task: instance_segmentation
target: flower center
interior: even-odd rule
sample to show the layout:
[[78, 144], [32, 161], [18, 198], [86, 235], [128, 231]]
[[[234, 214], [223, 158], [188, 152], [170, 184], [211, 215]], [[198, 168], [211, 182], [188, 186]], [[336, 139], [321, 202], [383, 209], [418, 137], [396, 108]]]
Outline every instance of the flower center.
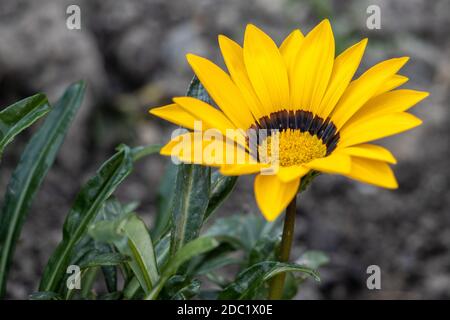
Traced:
[[299, 110], [280, 110], [263, 117], [250, 127], [256, 134], [257, 148], [253, 148], [250, 140], [248, 141], [252, 154], [257, 157], [260, 162], [273, 163], [277, 163], [282, 166], [290, 166], [306, 163], [314, 159], [324, 157], [332, 153], [339, 141], [340, 135], [335, 125], [329, 118], [323, 119], [309, 111]]
[[307, 131], [303, 132], [297, 129], [289, 129], [281, 131], [276, 131], [262, 141], [258, 147], [258, 153], [260, 161], [264, 163], [275, 162], [278, 160], [281, 166], [287, 166], [298, 165], [309, 162], [314, 159], [324, 157], [327, 153], [327, 146], [323, 143], [321, 139]]

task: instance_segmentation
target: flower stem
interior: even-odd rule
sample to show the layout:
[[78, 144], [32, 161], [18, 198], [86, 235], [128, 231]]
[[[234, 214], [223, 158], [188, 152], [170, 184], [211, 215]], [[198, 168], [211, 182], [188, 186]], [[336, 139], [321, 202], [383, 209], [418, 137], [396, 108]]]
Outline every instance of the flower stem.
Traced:
[[[296, 195], [291, 201], [288, 206], [286, 210], [285, 218], [280, 249], [278, 253], [278, 261], [283, 262], [288, 262], [289, 260], [293, 237], [295, 224], [296, 208]], [[286, 274], [281, 272], [272, 279], [269, 291], [269, 300], [278, 300], [282, 298], [283, 291], [284, 287], [285, 278]]]

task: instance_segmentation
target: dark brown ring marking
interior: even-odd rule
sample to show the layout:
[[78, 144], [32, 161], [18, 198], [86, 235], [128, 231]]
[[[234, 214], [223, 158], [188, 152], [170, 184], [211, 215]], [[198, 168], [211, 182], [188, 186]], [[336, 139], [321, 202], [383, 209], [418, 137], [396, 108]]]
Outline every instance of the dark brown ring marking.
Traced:
[[312, 135], [316, 135], [327, 147], [327, 155], [329, 155], [336, 147], [340, 137], [336, 127], [329, 117], [325, 120], [309, 111], [299, 110], [293, 111], [281, 110], [268, 115], [270, 116], [265, 116], [259, 119], [257, 124], [253, 124], [250, 128], [256, 131], [259, 139], [258, 131], [264, 129], [266, 130], [266, 134], [264, 138], [271, 135], [272, 130], [284, 131], [288, 129], [294, 129], [299, 130], [302, 132], [308, 132]]

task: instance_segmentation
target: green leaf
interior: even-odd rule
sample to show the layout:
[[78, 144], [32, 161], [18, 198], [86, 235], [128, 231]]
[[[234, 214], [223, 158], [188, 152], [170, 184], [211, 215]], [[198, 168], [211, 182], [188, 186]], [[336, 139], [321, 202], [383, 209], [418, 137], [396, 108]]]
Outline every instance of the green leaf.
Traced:
[[[131, 213], [138, 207], [139, 203], [135, 201], [123, 205], [113, 197], [107, 200], [104, 206], [103, 210], [101, 210], [98, 216], [98, 220], [113, 220]], [[117, 268], [113, 267], [103, 266], [102, 271], [108, 290], [111, 293], [117, 291]], [[93, 240], [95, 247], [108, 248], [103, 251], [108, 252], [113, 252], [113, 247]]]
[[148, 293], [159, 278], [154, 250], [149, 233], [143, 221], [136, 216], [133, 215], [123, 227], [123, 231], [129, 240], [127, 242], [128, 246], [122, 249], [124, 253], [127, 252], [131, 255], [132, 259], [130, 266], [145, 292]]
[[312, 277], [316, 280], [321, 281], [316, 271], [304, 266], [292, 263], [286, 263], [271, 261], [265, 261], [254, 265], [244, 270], [238, 274], [235, 281], [227, 286], [219, 295], [219, 299], [252, 299], [256, 297], [259, 288], [267, 281], [277, 274], [287, 272], [299, 272]]
[[259, 238], [254, 245], [248, 254], [248, 266], [252, 265], [262, 261], [272, 260], [276, 260], [275, 257], [276, 249], [281, 241], [281, 236], [276, 234], [276, 236], [268, 234], [269, 235], [264, 235]]
[[175, 193], [176, 181], [178, 170], [178, 166], [169, 161], [164, 174], [162, 180], [158, 189], [157, 198], [157, 212], [154, 227], [151, 232], [152, 238], [156, 241], [160, 239], [170, 228], [171, 216], [171, 211], [174, 201]]
[[[169, 257], [170, 249], [170, 233], [167, 233], [164, 237], [156, 241], [155, 248], [156, 257], [158, 269], [161, 270], [163, 266], [167, 263]], [[142, 290], [141, 289], [139, 282], [136, 277], [133, 277], [127, 284], [124, 290], [124, 297], [127, 299], [132, 299], [136, 298], [136, 296], [140, 294]]]
[[[236, 248], [227, 242], [220, 243], [219, 240], [220, 245], [214, 249], [205, 254], [197, 256], [190, 260], [187, 268], [186, 273], [192, 277], [205, 274], [209, 277], [217, 277], [216, 275], [212, 275], [212, 272], [216, 269], [218, 269], [231, 264], [237, 264], [241, 265], [243, 261], [240, 254], [238, 259], [234, 253], [235, 253]], [[234, 254], [233, 256], [230, 255]]]
[[[70, 265], [82, 265], [84, 261], [94, 255], [113, 254], [117, 254], [112, 245], [105, 243], [96, 241], [86, 234], [76, 245], [70, 260]], [[136, 203], [130, 203], [123, 206], [113, 195], [105, 202], [96, 217], [95, 221], [109, 220], [107, 221], [118, 219], [133, 211], [137, 205]], [[109, 292], [113, 292], [117, 291], [117, 271], [115, 266], [103, 265], [101, 269]]]
[[242, 262], [241, 259], [239, 259], [231, 257], [227, 254], [221, 254], [211, 258], [207, 258], [195, 271], [194, 273], [197, 275], [207, 274], [215, 270], [223, 267], [226, 266], [234, 264], [239, 264]]
[[48, 113], [51, 109], [46, 97], [44, 94], [37, 94], [19, 101], [7, 107], [0, 111], [0, 158], [6, 146], [12, 141], [14, 137]]
[[[95, 299], [96, 296], [92, 289], [93, 287], [98, 274], [99, 268], [94, 266], [95, 267], [86, 268], [82, 270], [81, 275], [81, 289], [79, 293], [79, 296], [83, 299], [87, 300], [91, 300]], [[68, 296], [67, 300], [69, 300], [75, 292], [73, 292], [77, 289], [73, 289], [68, 291]]]
[[105, 266], [101, 267], [102, 271], [105, 282], [108, 292], [112, 293], [116, 291], [117, 289], [117, 268], [113, 266]]
[[132, 277], [124, 287], [123, 293], [124, 299], [128, 300], [135, 299], [135, 297], [143, 292], [139, 282], [137, 278], [136, 277]]
[[88, 227], [94, 219], [106, 200], [107, 200], [117, 187], [130, 173], [132, 169], [132, 154], [130, 149], [126, 146], [122, 146], [116, 154], [103, 164], [95, 176], [88, 181], [83, 187], [77, 196], [74, 204], [66, 219], [63, 231], [63, 239], [48, 262], [41, 281], [40, 286], [40, 291], [55, 291], [61, 283], [61, 280], [64, 276], [75, 246], [86, 234]]
[[196, 279], [191, 279], [183, 275], [175, 275], [168, 279], [163, 291], [161, 293], [161, 299], [166, 300], [170, 299], [173, 300], [186, 300], [190, 299], [194, 297], [199, 293], [200, 287], [200, 282]]
[[112, 242], [121, 253], [130, 257], [131, 259], [128, 263], [144, 291], [148, 294], [153, 286], [157, 281], [159, 277], [153, 245], [147, 229], [143, 221], [134, 214], [131, 214], [121, 219], [114, 221], [100, 221], [91, 226], [89, 232], [97, 241], [103, 241]]
[[168, 262], [161, 274], [161, 276], [158, 282], [152, 290], [152, 292], [148, 295], [147, 295], [146, 299], [151, 300], [156, 299], [159, 293], [168, 279], [176, 273], [180, 266], [194, 257], [202, 254], [212, 250], [218, 246], [219, 242], [212, 237], [200, 237], [188, 243], [181, 248]]
[[187, 96], [189, 96], [194, 97], [207, 103], [211, 105], [214, 105], [214, 103], [210, 97], [206, 90], [199, 80], [197, 76], [194, 75], [193, 79], [192, 79], [187, 91]]
[[115, 292], [111, 292], [104, 294], [100, 295], [98, 298], [98, 300], [120, 300], [122, 298], [123, 294], [122, 292], [116, 291]]
[[[192, 164], [179, 164], [176, 182], [176, 186], [174, 192], [177, 197], [176, 201], [170, 206], [172, 210], [171, 241], [171, 256], [174, 256], [175, 253], [188, 242], [198, 237], [199, 233], [204, 221], [209, 201], [211, 178], [211, 168]], [[187, 96], [194, 97], [210, 104], [213, 103], [205, 89], [196, 76], [194, 76], [187, 91]]]
[[225, 176], [221, 175], [219, 171], [216, 171], [211, 174], [211, 187], [209, 201], [205, 216], [205, 219], [209, 217], [219, 206], [227, 197], [231, 193], [235, 186], [238, 179], [238, 176]]
[[[79, 82], [70, 86], [56, 104], [56, 105], [43, 124], [34, 135], [26, 147], [8, 185], [0, 217], [0, 298], [6, 290], [6, 280], [16, 241], [19, 237], [23, 225], [34, 197], [53, 162], [74, 117], [81, 104], [85, 89], [84, 82]], [[53, 291], [51, 290], [41, 290], [44, 291]]]
[[[316, 270], [321, 267], [325, 265], [329, 262], [328, 256], [324, 253], [320, 251], [305, 251], [296, 262], [298, 264], [303, 265], [309, 268]], [[292, 274], [287, 274], [285, 280], [285, 284], [282, 299], [288, 300], [293, 298], [297, 295], [299, 288], [303, 282], [307, 279], [307, 275], [303, 274], [299, 274], [297, 277]]]
[[99, 251], [92, 250], [87, 254], [79, 264], [79, 267], [82, 269], [104, 266], [115, 266], [125, 262], [129, 261], [129, 258], [119, 253], [113, 252], [106, 253]]
[[57, 293], [53, 292], [46, 292], [38, 291], [40, 292], [35, 292], [30, 295], [29, 298], [31, 300], [62, 300], [62, 299]]
[[281, 227], [279, 219], [273, 222], [268, 222], [260, 215], [249, 214], [241, 215], [237, 214], [222, 218], [217, 219], [205, 233], [208, 236], [214, 236], [219, 240], [228, 242], [237, 248], [241, 248], [249, 255], [251, 251], [260, 242], [265, 239], [274, 240], [278, 239], [281, 232]]
[[[158, 207], [154, 229], [152, 231], [152, 238], [156, 240], [165, 234], [166, 234], [170, 227], [171, 217], [171, 211], [173, 208], [174, 203], [177, 173], [179, 167], [170, 162], [167, 167], [158, 192]], [[211, 173], [211, 182], [209, 200], [204, 219], [205, 220], [215, 211], [231, 192], [236, 184], [238, 177], [223, 176], [217, 171]]]
[[193, 257], [207, 252], [215, 248], [219, 245], [219, 242], [215, 239], [211, 237], [202, 237], [194, 240], [188, 243], [179, 250], [175, 255], [168, 263], [163, 272], [163, 277], [166, 277], [175, 274], [179, 267]]
[[[291, 273], [287, 273], [285, 277], [285, 281], [282, 296], [282, 300], [290, 300], [294, 298], [297, 294], [299, 290], [300, 285], [300, 281]], [[268, 292], [264, 294], [268, 294]]]
[[188, 242], [198, 237], [201, 228], [203, 224], [204, 219], [209, 200], [210, 184], [210, 168], [198, 165], [186, 164], [181, 164], [179, 167], [175, 192], [177, 198], [173, 206], [172, 216], [171, 245], [171, 256], [173, 256]]
[[168, 260], [170, 256], [170, 243], [171, 237], [170, 233], [168, 233], [156, 243], [155, 248], [155, 250], [157, 258], [157, 265], [160, 267], [165, 265]]

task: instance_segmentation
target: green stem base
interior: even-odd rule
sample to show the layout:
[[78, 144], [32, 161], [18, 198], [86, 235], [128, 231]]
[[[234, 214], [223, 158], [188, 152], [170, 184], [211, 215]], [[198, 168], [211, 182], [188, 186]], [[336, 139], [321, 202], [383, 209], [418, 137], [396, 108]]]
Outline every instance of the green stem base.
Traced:
[[[292, 245], [293, 238], [295, 225], [296, 209], [296, 195], [289, 204], [286, 210], [282, 238], [280, 248], [278, 255], [278, 261], [283, 262], [288, 262]], [[283, 292], [286, 273], [281, 273], [273, 277], [271, 283], [269, 293], [269, 300], [278, 300], [282, 299]]]

